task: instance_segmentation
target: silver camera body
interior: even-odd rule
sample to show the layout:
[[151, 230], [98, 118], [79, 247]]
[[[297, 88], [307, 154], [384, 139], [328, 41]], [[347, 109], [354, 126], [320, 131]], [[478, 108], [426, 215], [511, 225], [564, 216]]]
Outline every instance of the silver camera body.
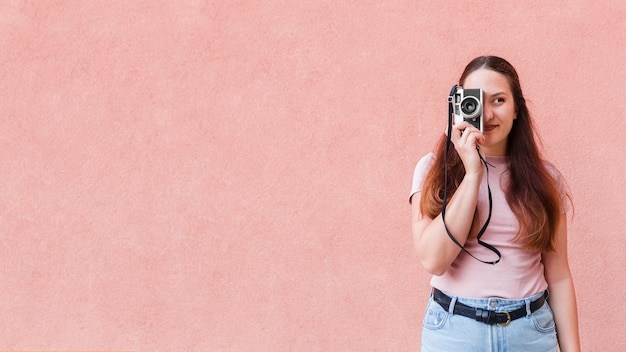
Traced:
[[458, 85], [453, 95], [454, 115], [454, 124], [457, 124], [466, 121], [473, 125], [482, 133], [483, 131], [483, 93], [482, 89], [464, 89]]

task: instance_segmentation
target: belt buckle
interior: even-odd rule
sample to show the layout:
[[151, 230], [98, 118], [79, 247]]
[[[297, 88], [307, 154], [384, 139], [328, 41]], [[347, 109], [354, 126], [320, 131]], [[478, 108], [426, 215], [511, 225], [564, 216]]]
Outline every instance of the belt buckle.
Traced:
[[501, 327], [505, 327], [509, 325], [511, 321], [511, 318], [509, 312], [499, 312], [506, 314], [507, 320], [506, 322], [502, 323], [496, 323], [497, 326]]

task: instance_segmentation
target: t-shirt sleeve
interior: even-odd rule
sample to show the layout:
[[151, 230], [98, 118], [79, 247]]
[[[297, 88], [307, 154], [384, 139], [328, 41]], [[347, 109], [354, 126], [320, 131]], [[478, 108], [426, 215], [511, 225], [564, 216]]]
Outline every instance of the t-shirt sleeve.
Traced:
[[556, 185], [558, 189], [562, 205], [562, 208], [565, 213], [569, 213], [571, 210], [570, 200], [569, 196], [570, 192], [567, 183], [564, 178], [564, 177], [556, 167], [552, 164], [548, 162], [545, 162], [545, 165], [548, 171], [555, 181]]
[[411, 203], [412, 196], [416, 193], [420, 192], [423, 183], [426, 175], [433, 163], [435, 158], [434, 153], [430, 152], [424, 156], [418, 161], [414, 170], [412, 185], [411, 190], [409, 196], [409, 202]]

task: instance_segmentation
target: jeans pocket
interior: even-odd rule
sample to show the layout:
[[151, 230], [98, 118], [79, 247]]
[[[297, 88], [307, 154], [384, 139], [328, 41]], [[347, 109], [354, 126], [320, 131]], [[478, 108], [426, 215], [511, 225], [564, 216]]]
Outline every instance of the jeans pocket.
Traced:
[[443, 328], [448, 318], [449, 313], [442, 308], [439, 304], [431, 300], [428, 305], [425, 314], [423, 324], [424, 328], [433, 330], [437, 330]]
[[534, 324], [537, 331], [545, 333], [550, 333], [555, 331], [555, 324], [553, 315], [552, 311], [547, 302], [546, 301], [541, 308], [536, 311], [532, 313], [531, 318]]

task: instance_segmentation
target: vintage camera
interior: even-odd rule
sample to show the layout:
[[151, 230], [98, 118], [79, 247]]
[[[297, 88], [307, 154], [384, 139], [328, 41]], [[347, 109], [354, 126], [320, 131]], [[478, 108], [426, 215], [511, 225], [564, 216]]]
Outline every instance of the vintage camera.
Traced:
[[482, 89], [464, 89], [458, 85], [452, 96], [454, 108], [454, 123], [456, 124], [467, 121], [483, 133], [483, 94]]

